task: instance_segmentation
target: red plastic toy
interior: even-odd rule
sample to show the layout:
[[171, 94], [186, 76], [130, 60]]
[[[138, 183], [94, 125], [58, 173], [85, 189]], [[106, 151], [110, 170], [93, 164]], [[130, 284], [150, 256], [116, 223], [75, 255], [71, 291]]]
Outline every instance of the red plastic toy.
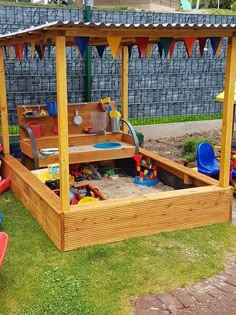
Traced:
[[7, 247], [8, 243], [8, 234], [7, 234], [4, 232], [0, 232], [0, 266], [2, 265], [4, 257], [5, 257]]

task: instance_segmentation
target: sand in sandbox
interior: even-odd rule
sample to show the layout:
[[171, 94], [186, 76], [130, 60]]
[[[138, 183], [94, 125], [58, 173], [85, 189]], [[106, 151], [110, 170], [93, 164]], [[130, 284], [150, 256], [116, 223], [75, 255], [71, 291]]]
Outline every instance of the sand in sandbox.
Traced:
[[149, 187], [141, 185], [134, 184], [134, 178], [132, 177], [121, 176], [115, 178], [117, 179], [107, 178], [103, 177], [102, 180], [92, 180], [79, 182], [78, 185], [82, 185], [89, 184], [98, 189], [103, 195], [107, 199], [112, 199], [129, 196], [134, 195], [144, 194], [157, 192], [173, 190], [173, 188], [165, 185], [160, 182], [157, 185]]

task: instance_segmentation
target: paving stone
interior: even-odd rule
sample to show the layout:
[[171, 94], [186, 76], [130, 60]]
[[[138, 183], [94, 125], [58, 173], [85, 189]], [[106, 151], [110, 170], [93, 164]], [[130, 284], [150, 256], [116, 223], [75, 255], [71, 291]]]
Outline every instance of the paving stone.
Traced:
[[207, 290], [207, 294], [208, 294], [214, 297], [215, 298], [222, 298], [226, 293], [223, 291], [215, 287], [211, 287]]
[[235, 291], [236, 293], [236, 287], [231, 285], [231, 284], [224, 282], [222, 283], [221, 281], [220, 283], [216, 283], [215, 286], [219, 289], [227, 293], [231, 293]]
[[[201, 306], [198, 310], [194, 311], [193, 311], [191, 315], [215, 315], [209, 308], [205, 306]], [[220, 315], [224, 315], [226, 314], [222, 314]]]
[[134, 312], [134, 315], [170, 315], [170, 312], [168, 311], [160, 310], [156, 310], [155, 308], [151, 309], [153, 308], [148, 309], [136, 308]]
[[226, 278], [224, 280], [225, 282], [230, 284], [236, 287], [236, 278], [233, 277], [229, 275], [225, 274], [224, 278]]
[[199, 303], [190, 295], [189, 294], [186, 290], [182, 289], [177, 289], [175, 290], [170, 292], [170, 294], [172, 294], [185, 308], [189, 308], [189, 307], [193, 308], [197, 304]]
[[213, 297], [207, 294], [206, 292], [198, 290], [194, 288], [188, 288], [187, 290], [189, 293], [191, 295], [198, 301], [202, 303], [203, 303], [213, 300]]
[[166, 309], [165, 305], [154, 295], [146, 295], [141, 297], [140, 297], [136, 300], [135, 305], [135, 307], [145, 309], [149, 309], [151, 307], [155, 308], [157, 310], [162, 309], [160, 310]]
[[165, 304], [168, 310], [173, 311], [177, 309], [183, 309], [183, 306], [175, 297], [168, 293], [164, 293], [162, 294], [158, 294], [157, 297], [161, 302]]

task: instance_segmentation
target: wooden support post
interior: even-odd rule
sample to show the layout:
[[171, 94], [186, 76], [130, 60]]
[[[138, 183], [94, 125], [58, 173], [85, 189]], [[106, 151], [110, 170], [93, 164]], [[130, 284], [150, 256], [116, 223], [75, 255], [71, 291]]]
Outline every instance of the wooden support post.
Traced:
[[[126, 120], [128, 120], [128, 47], [126, 46], [124, 46], [122, 50], [122, 78], [121, 83], [122, 81], [121, 92], [121, 106], [122, 118]], [[123, 124], [123, 131], [124, 133], [128, 133], [128, 129], [126, 124]]]
[[67, 84], [66, 61], [66, 44], [64, 36], [56, 36], [56, 69], [57, 91], [58, 120], [59, 144], [59, 151], [60, 173], [60, 193], [61, 205], [62, 211], [69, 210], [69, 164], [68, 141], [68, 115], [67, 92]]
[[0, 111], [1, 115], [2, 133], [2, 138], [3, 148], [4, 154], [8, 154], [10, 153], [9, 136], [8, 113], [7, 104], [6, 85], [5, 71], [4, 58], [4, 54], [3, 47], [0, 47], [0, 83], [1, 81], [0, 88]]
[[236, 37], [231, 37], [228, 41], [227, 57], [226, 62], [225, 84], [224, 95], [223, 109], [222, 126], [221, 150], [220, 169], [220, 174], [219, 183], [220, 187], [227, 187], [229, 184], [230, 161], [232, 134], [233, 113], [234, 101], [235, 75], [236, 75]]

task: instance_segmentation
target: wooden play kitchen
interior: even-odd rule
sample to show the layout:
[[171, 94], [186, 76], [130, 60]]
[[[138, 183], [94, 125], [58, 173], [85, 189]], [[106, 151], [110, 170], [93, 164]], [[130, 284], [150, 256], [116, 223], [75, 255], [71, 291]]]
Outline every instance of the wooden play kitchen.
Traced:
[[[232, 205], [232, 189], [229, 184], [231, 129], [233, 117], [233, 99], [236, 68], [236, 25], [212, 25], [162, 24], [136, 25], [72, 22], [58, 21], [0, 36], [0, 103], [4, 153], [3, 164], [3, 173], [5, 177], [11, 176], [11, 189], [36, 219], [60, 251], [72, 250], [79, 247], [112, 242], [134, 237], [147, 235], [164, 231], [169, 231], [231, 221]], [[183, 42], [190, 58], [194, 43], [201, 44], [201, 52], [205, 51], [203, 42], [209, 39], [215, 39], [219, 45], [223, 37], [228, 37], [228, 44], [224, 102], [223, 108], [220, 175], [219, 181], [210, 178], [137, 146], [134, 137], [127, 132], [129, 125], [123, 121], [128, 121], [128, 46], [138, 45], [140, 56], [144, 57], [148, 45], [162, 43], [163, 51], [168, 54], [170, 46], [165, 46], [174, 40]], [[23, 165], [11, 156], [9, 148], [8, 119], [4, 58], [4, 47], [17, 47], [16, 58], [21, 59], [21, 51], [25, 44], [30, 45], [31, 41], [42, 47], [48, 45], [49, 40], [56, 49], [57, 115], [49, 116], [45, 103], [26, 109], [22, 106], [17, 107], [19, 122], [21, 126], [20, 137], [22, 150], [26, 160], [31, 159], [34, 167], [43, 167], [54, 162], [59, 162], [60, 198]], [[103, 132], [88, 135], [81, 129], [90, 127], [91, 112], [102, 112], [100, 102], [87, 104], [67, 104], [66, 47], [78, 44], [78, 38], [83, 39], [83, 45], [100, 46], [109, 46], [114, 58], [119, 47], [122, 46], [121, 111], [120, 121], [123, 125], [120, 131], [116, 121], [113, 132], [108, 124], [108, 129]], [[185, 189], [147, 194], [110, 200], [73, 205], [69, 203], [69, 164], [80, 162], [125, 159], [136, 157], [136, 165], [141, 157], [157, 167], [157, 178], [164, 174], [179, 181]], [[96, 152], [92, 148], [97, 142], [121, 142], [121, 147], [110, 149], [96, 148]], [[42, 159], [39, 151], [50, 147], [58, 149], [58, 153]], [[38, 117], [29, 117], [39, 106], [43, 114]], [[74, 116], [81, 116], [79, 123], [74, 124]], [[80, 48], [81, 54], [85, 50]]]

